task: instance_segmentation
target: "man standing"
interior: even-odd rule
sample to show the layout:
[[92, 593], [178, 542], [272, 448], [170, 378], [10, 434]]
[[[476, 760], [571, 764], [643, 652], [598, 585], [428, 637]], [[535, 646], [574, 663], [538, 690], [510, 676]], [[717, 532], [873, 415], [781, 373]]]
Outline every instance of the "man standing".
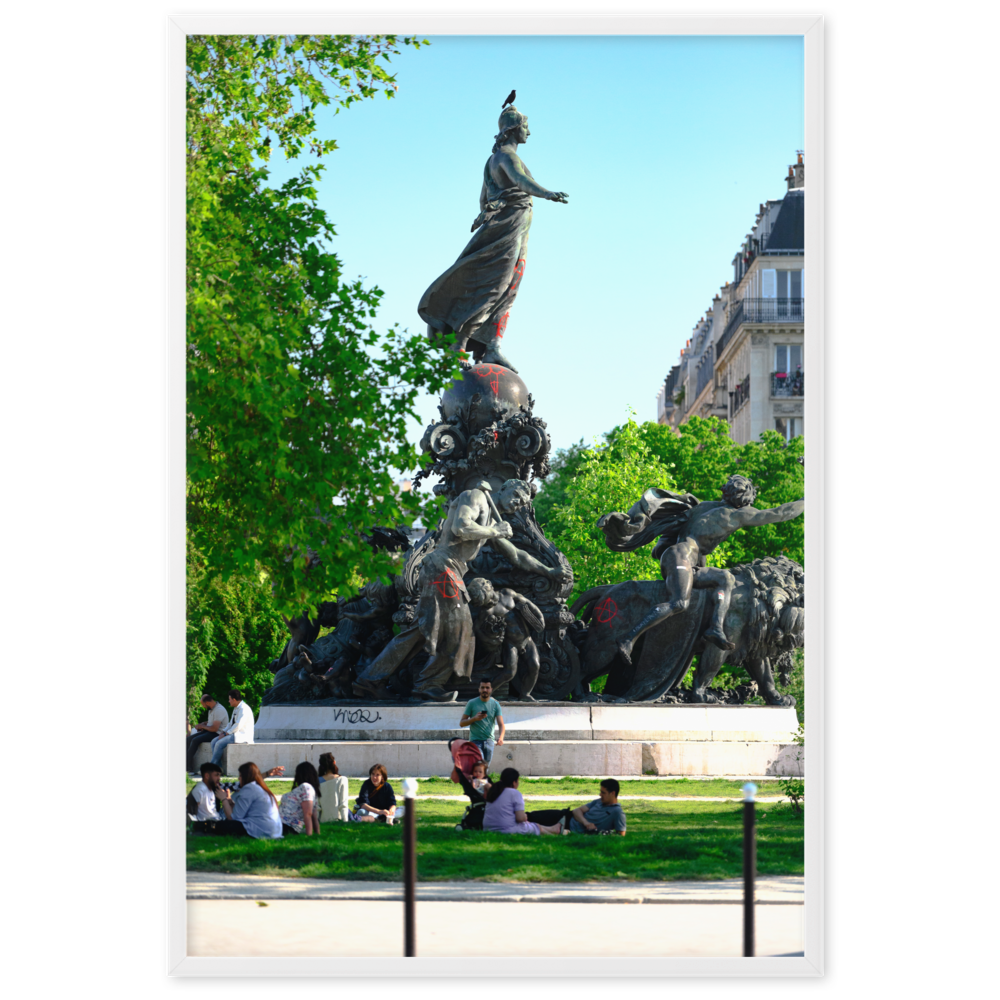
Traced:
[[[505, 727], [500, 704], [492, 696], [492, 683], [484, 678], [479, 685], [479, 696], [469, 701], [460, 722], [460, 727], [470, 726], [470, 741], [476, 745], [482, 753], [487, 766], [490, 764], [495, 746], [502, 746], [504, 741]], [[493, 741], [494, 723], [498, 724], [499, 728], [498, 738], [495, 745]]]
[[243, 700], [242, 695], [238, 690], [230, 690], [229, 695], [229, 703], [233, 710], [232, 719], [228, 726], [220, 731], [220, 735], [213, 739], [211, 746], [212, 750], [212, 764], [221, 764], [224, 751], [227, 746], [232, 743], [243, 744], [253, 744], [254, 722], [252, 710]]
[[186, 769], [189, 773], [195, 771], [194, 762], [198, 746], [202, 743], [213, 740], [229, 723], [229, 716], [224, 706], [220, 705], [210, 694], [204, 694], [201, 698], [201, 703], [208, 713], [206, 722], [202, 724], [197, 724], [187, 738]]

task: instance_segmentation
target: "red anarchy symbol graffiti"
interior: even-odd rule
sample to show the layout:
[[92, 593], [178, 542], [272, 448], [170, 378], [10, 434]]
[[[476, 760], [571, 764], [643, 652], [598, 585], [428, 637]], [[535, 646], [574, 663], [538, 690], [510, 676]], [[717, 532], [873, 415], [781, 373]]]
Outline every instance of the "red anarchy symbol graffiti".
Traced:
[[512, 280], [510, 286], [510, 291], [515, 292], [523, 275], [526, 263], [525, 258], [520, 258], [517, 262]]
[[452, 569], [446, 569], [433, 583], [442, 597], [448, 599], [459, 598], [461, 591], [461, 587], [462, 581]]
[[618, 611], [616, 603], [609, 597], [594, 607], [594, 617], [597, 622], [603, 624], [608, 623], [617, 616]]
[[507, 370], [503, 367], [490, 365], [484, 370], [480, 370], [479, 374], [483, 376], [487, 375], [491, 377], [489, 384], [494, 394], [498, 394], [499, 382], [499, 375], [506, 374]]
[[502, 339], [504, 335], [509, 316], [509, 310], [496, 322], [496, 333], [495, 335], [497, 339]]

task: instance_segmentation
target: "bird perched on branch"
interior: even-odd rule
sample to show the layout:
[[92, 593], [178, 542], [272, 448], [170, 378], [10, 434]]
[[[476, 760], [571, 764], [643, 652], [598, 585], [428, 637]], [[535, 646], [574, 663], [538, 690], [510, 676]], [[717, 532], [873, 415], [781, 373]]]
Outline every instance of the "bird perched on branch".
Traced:
[[508, 106], [506, 105], [512, 104], [516, 98], [516, 90], [512, 89], [510, 93], [504, 102], [502, 106], [502, 110]]

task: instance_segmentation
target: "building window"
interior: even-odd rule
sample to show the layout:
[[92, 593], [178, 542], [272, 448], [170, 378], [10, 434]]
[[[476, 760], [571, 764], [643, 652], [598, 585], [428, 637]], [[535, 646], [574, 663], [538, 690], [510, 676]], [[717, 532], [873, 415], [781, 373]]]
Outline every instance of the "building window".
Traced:
[[787, 298], [798, 299], [802, 298], [802, 270], [776, 270], [777, 298]]
[[789, 441], [793, 438], [804, 434], [804, 422], [802, 417], [775, 417], [775, 430]]
[[776, 344], [775, 349], [775, 372], [793, 375], [802, 368], [802, 344]]

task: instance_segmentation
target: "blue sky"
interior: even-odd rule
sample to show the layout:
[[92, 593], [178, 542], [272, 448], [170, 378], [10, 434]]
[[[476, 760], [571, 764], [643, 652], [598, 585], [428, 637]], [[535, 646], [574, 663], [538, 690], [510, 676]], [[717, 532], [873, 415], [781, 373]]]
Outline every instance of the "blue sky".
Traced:
[[[630, 405], [641, 419], [656, 419], [655, 394], [693, 326], [732, 272], [731, 261], [763, 200], [783, 196], [786, 170], [804, 141], [803, 48], [801, 37], [525, 37], [431, 37], [431, 45], [392, 60], [400, 90], [394, 100], [378, 99], [320, 118], [320, 133], [338, 140], [319, 188], [321, 201], [339, 233], [331, 248], [340, 255], [347, 276], [361, 276], [386, 292], [376, 324], [424, 329], [415, 309], [425, 287], [457, 258], [467, 240], [503, 100], [512, 87], [533, 134], [519, 153], [540, 184], [570, 194], [567, 205], [536, 199], [526, 269], [503, 345], [536, 400], [535, 413], [547, 421], [554, 449], [594, 438], [623, 420]], [[414, 440], [436, 413], [436, 400], [424, 398]], [[272, 166], [276, 181], [292, 169], [275, 156]]]

